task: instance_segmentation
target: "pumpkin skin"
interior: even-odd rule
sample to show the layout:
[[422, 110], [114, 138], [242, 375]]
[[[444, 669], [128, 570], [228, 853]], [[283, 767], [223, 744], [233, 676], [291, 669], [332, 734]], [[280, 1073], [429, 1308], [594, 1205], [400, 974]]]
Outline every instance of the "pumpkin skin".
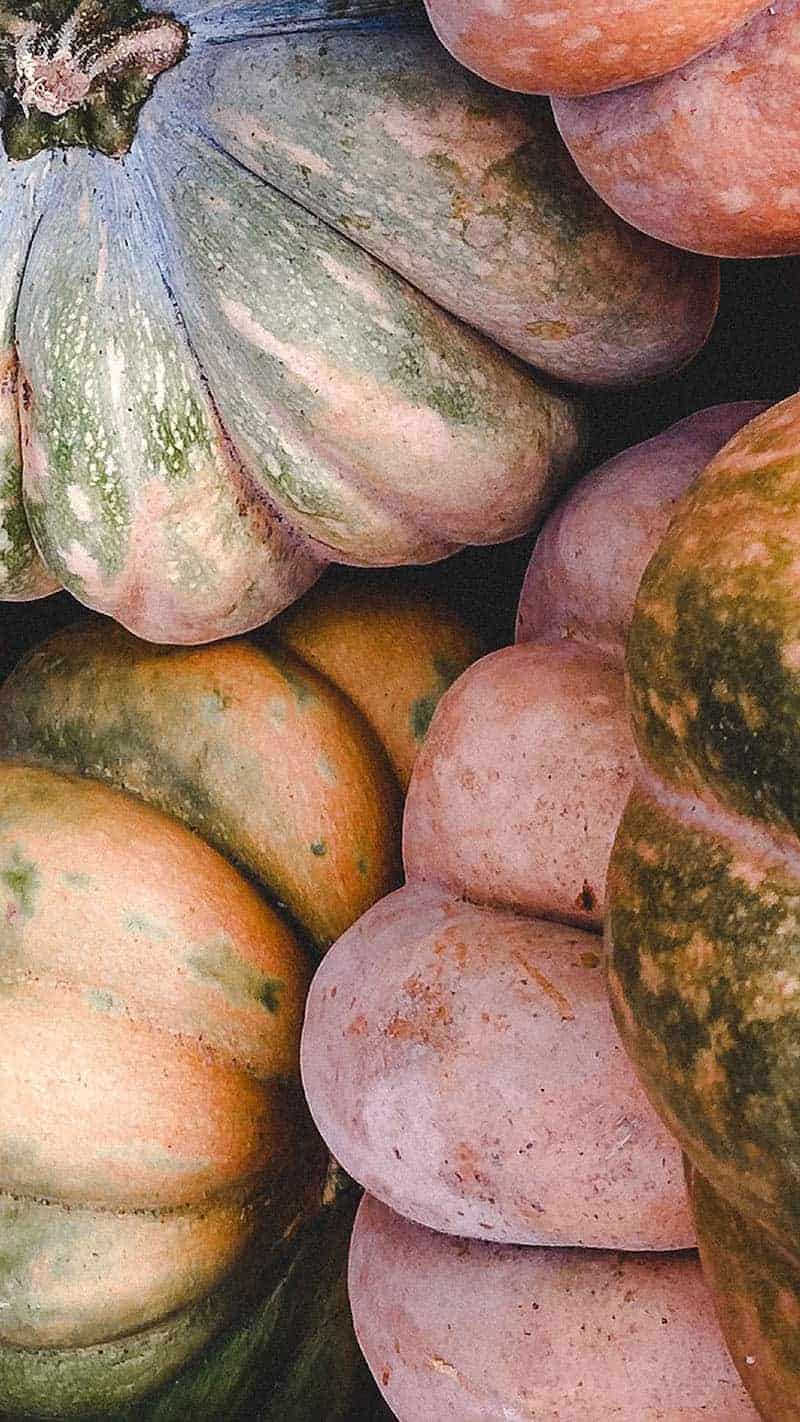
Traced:
[[[796, 504], [800, 402], [793, 396], [751, 422], [711, 463], [688, 496], [643, 579], [629, 641], [628, 664], [634, 727], [644, 767], [620, 825], [609, 872], [609, 976], [616, 1021], [648, 1094], [704, 1180], [702, 1207], [712, 1281], [733, 1280], [733, 1297], [717, 1303], [730, 1337], [741, 1340], [763, 1329], [760, 1370], [741, 1370], [766, 1418], [785, 1416], [786, 1378], [792, 1367], [797, 1296], [783, 1260], [796, 1258], [798, 1219], [797, 1194], [796, 987], [799, 887], [794, 776], [797, 621], [795, 585]], [[764, 1236], [766, 1249], [746, 1270], [742, 1254]]]
[[800, 1370], [798, 1303], [800, 1296], [800, 1268], [797, 1258], [774, 1241], [762, 1228], [723, 1199], [699, 1173], [689, 1168], [687, 1174], [703, 1269], [714, 1296], [716, 1307], [728, 1348], [761, 1417], [769, 1422], [791, 1422], [797, 1407], [797, 1381]]
[[517, 642], [556, 638], [601, 648], [604, 654], [621, 664], [639, 583], [651, 557], [666, 532], [678, 500], [712, 458], [743, 425], [768, 408], [763, 402], [732, 402], [696, 412], [648, 440], [618, 454], [579, 481], [558, 504], [537, 538], [520, 596], [516, 628]]
[[583, 95], [612, 90], [672, 71], [730, 34], [761, 8], [761, 0], [717, 0], [708, 6], [694, 0], [646, 0], [638, 5], [612, 4], [599, 8], [589, 0], [574, 0], [556, 5], [550, 0], [508, 0], [499, 6], [490, 0], [426, 0], [426, 6], [439, 38], [460, 62], [501, 87], [533, 93]]
[[382, 1392], [400, 1422], [506, 1422], [510, 1418], [541, 1418], [551, 1422], [603, 1422], [611, 1416], [626, 1422], [756, 1422], [756, 1414], [725, 1351], [697, 1259], [689, 1255], [647, 1256], [591, 1250], [537, 1249], [450, 1238], [406, 1221], [366, 1195], [358, 1211], [351, 1245], [349, 1287], [357, 1336]]
[[621, 669], [588, 647], [543, 642], [502, 649], [470, 667], [441, 700], [411, 777], [402, 832], [407, 886], [377, 904], [337, 941], [316, 973], [308, 998], [301, 1047], [302, 1081], [316, 1125], [342, 1166], [383, 1201], [423, 1225], [475, 1237], [522, 1243], [656, 1249], [685, 1247], [693, 1242], [679, 1154], [632, 1075], [624, 1069], [602, 982], [598, 941], [608, 854], [635, 769]]
[[426, 32], [329, 33], [360, 6], [305, 7], [190, 7], [188, 53], [145, 103], [130, 152], [115, 159], [78, 149], [0, 164], [0, 248], [8, 258], [0, 305], [5, 376], [0, 399], [6, 466], [2, 547], [4, 597], [30, 597], [60, 585], [147, 639], [195, 644], [262, 624], [308, 588], [330, 560], [377, 565], [434, 560], [469, 542], [496, 542], [526, 532], [581, 457], [583, 417], [574, 400], [538, 384], [495, 341], [554, 376], [596, 384], [636, 381], [681, 365], [702, 345], [716, 311], [718, 268], [642, 239], [617, 222], [574, 174], [548, 118], [464, 75]]
[[[0, 1323], [0, 1407], [27, 1416], [105, 1415], [161, 1385], [240, 1312], [254, 1290], [252, 1261], [286, 1250], [318, 1210], [324, 1156], [299, 1089], [298, 1042], [308, 969], [294, 933], [228, 860], [278, 899], [285, 892], [297, 929], [319, 951], [336, 928], [395, 883], [400, 790], [373, 729], [341, 690], [273, 638], [274, 654], [244, 642], [191, 651], [155, 649], [110, 624], [87, 620], [32, 653], [0, 688], [1, 882], [4, 895], [0, 1069], [10, 1102], [1, 1126], [4, 1317]], [[433, 608], [420, 596], [418, 626], [409, 607], [404, 620], [416, 650], [381, 668], [389, 689], [376, 721], [408, 720], [403, 682], [437, 691], [436, 653], [444, 644], [453, 660], [470, 653], [474, 639], [450, 614], [438, 629]], [[376, 623], [362, 639], [374, 646], [392, 615], [392, 599], [363, 588], [361, 620]], [[320, 587], [305, 615], [332, 631], [338, 589]], [[358, 629], [350, 623], [343, 636], [358, 652]], [[305, 1394], [300, 1376], [292, 1384], [301, 1408]]]
[[4, 835], [0, 852], [5, 903], [2, 1058], [5, 1104], [2, 1135], [5, 1258], [11, 1297], [3, 1321], [0, 1370], [12, 1384], [2, 1403], [54, 1416], [81, 1413], [104, 1375], [104, 1405], [115, 1405], [176, 1371], [219, 1327], [232, 1307], [225, 1281], [266, 1215], [276, 1238], [293, 1221], [323, 1164], [302, 1110], [295, 1063], [305, 980], [303, 956], [288, 930], [223, 859], [184, 829], [149, 807], [104, 785], [23, 765], [0, 765]]
[[556, 100], [554, 110], [559, 129], [582, 174], [614, 210], [640, 230], [685, 249], [729, 257], [749, 258], [786, 255], [800, 251], [800, 204], [797, 193], [798, 5], [795, 0], [776, 0], [728, 38], [678, 71], [616, 93], [580, 100]]

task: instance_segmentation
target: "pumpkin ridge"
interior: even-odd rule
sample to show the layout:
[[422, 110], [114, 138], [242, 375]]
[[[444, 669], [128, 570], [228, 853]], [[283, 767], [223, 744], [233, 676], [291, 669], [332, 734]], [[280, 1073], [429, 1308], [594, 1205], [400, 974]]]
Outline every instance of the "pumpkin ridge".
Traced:
[[[205, 1209], [216, 1205], [240, 1203], [243, 1210], [257, 1210], [279, 1198], [280, 1191], [264, 1191], [265, 1177], [269, 1174], [266, 1170], [251, 1179], [260, 1181], [261, 1190], [249, 1189], [245, 1182], [234, 1182], [205, 1197], [201, 1204], [182, 1203], [151, 1207], [110, 1205], [86, 1200], [69, 1200], [51, 1195], [42, 1195], [0, 1188], [0, 1198], [13, 1202], [34, 1204], [72, 1214], [97, 1214], [110, 1218], [143, 1218], [159, 1220], [184, 1216], [202, 1219]], [[275, 1178], [283, 1185], [277, 1172]]]
[[[226, 442], [234, 454], [249, 506], [266, 508], [282, 528], [324, 566], [334, 560], [346, 566], [396, 565], [399, 554], [393, 547], [379, 560], [367, 554], [360, 559], [335, 545], [311, 534], [303, 525], [304, 507], [294, 502], [285, 488], [281, 488], [282, 503], [274, 492], [260, 486], [240, 452], [214, 399], [206, 369], [192, 336], [190, 326], [169, 276], [168, 240], [159, 227], [158, 239], [160, 252], [159, 268], [166, 291], [178, 318], [202, 384]], [[437, 537], [426, 520], [407, 507], [404, 497], [393, 485], [386, 489], [376, 489], [362, 474], [361, 467], [336, 448], [335, 440], [312, 430], [299, 428], [293, 418], [289, 420], [277, 401], [262, 400], [262, 408], [275, 414], [275, 428], [283, 427], [296, 434], [307, 451], [321, 458], [382, 514], [393, 514], [403, 522], [405, 542], [414, 549], [414, 564], [430, 563], [451, 556], [464, 546], [463, 542]], [[415, 290], [412, 283], [323, 217], [240, 160], [201, 125], [183, 118], [184, 126], [212, 152], [274, 195], [378, 266], [382, 272]], [[489, 339], [423, 293], [424, 298], [448, 319], [463, 326], [480, 341]], [[147, 156], [140, 153], [137, 174], [148, 185], [156, 211], [160, 207], [149, 172]], [[256, 630], [261, 623], [252, 628], [241, 627], [241, 633]]]
[[695, 796], [661, 776], [652, 764], [643, 762], [636, 780], [636, 791], [660, 811], [681, 823], [684, 828], [711, 835], [719, 835], [739, 849], [762, 860], [769, 860], [800, 880], [800, 840], [789, 830], [784, 831], [767, 821], [750, 819], [725, 806], [706, 785], [699, 796]]
[[[243, 1057], [227, 1050], [221, 1043], [208, 1039], [201, 1033], [197, 1035], [171, 1027], [166, 1022], [128, 1011], [126, 1002], [113, 1015], [125, 1018], [133, 1031], [166, 1036], [190, 1050], [196, 1048], [200, 1054], [218, 1066], [227, 1067], [264, 1086], [271, 1084], [291, 1084], [291, 1079], [281, 1072], [275, 1071], [261, 1073]], [[87, 987], [77, 985], [69, 979], [35, 967], [21, 969], [14, 974], [4, 973], [0, 981], [1, 988], [18, 984], [37, 984], [41, 982], [58, 990], [60, 996], [70, 998], [78, 1002], [85, 998]], [[103, 991], [102, 985], [98, 985], [97, 991]], [[0, 1186], [0, 1196], [4, 1193]]]

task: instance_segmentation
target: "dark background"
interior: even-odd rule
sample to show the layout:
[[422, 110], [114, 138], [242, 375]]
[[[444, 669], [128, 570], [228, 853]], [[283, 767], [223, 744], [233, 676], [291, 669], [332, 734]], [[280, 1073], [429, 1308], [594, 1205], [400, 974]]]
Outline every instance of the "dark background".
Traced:
[[[720, 314], [707, 346], [693, 362], [674, 378], [619, 394], [591, 397], [593, 446], [587, 469], [611, 454], [652, 435], [700, 408], [725, 401], [750, 399], [779, 400], [800, 388], [800, 258], [745, 262], [723, 262]], [[434, 567], [400, 575], [443, 592], [477, 624], [490, 647], [512, 641], [515, 608], [524, 571], [536, 533], [496, 548], [470, 549]], [[28, 646], [80, 614], [80, 608], [66, 593], [36, 602], [3, 606], [0, 642], [0, 676], [4, 675]], [[389, 580], [399, 575], [388, 570], [380, 575]], [[365, 575], [355, 570], [345, 576], [359, 578]]]

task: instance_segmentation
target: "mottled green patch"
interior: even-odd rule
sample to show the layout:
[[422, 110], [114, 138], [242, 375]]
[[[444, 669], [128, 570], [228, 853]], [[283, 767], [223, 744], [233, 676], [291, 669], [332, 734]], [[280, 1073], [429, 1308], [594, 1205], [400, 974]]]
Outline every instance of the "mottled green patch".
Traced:
[[124, 1009], [123, 1001], [109, 991], [102, 989], [88, 989], [83, 992], [83, 997], [87, 1004], [95, 1011], [106, 1014], [119, 1012]]
[[159, 941], [166, 941], [171, 935], [171, 930], [166, 926], [140, 913], [128, 913], [123, 915], [123, 927], [126, 932]]
[[29, 919], [34, 913], [37, 895], [41, 881], [40, 873], [36, 865], [26, 857], [19, 847], [14, 847], [6, 856], [0, 871], [0, 881], [12, 895], [11, 910], [18, 912]]
[[715, 789], [724, 800], [746, 814], [800, 828], [800, 780], [794, 771], [800, 762], [800, 682], [796, 670], [785, 661], [786, 605], [779, 592], [781, 578], [794, 555], [791, 541], [771, 539], [768, 564], [737, 576], [735, 593], [715, 589], [704, 571], [683, 571], [674, 579], [663, 569], [667, 585], [660, 590], [673, 607], [675, 634], [666, 637], [655, 610], [648, 614], [648, 602], [655, 595], [650, 581], [629, 634], [628, 655], [638, 735], [649, 756], [666, 772], [679, 777], [688, 770]]
[[284, 984], [281, 979], [263, 974], [239, 958], [233, 945], [223, 938], [191, 952], [187, 960], [194, 975], [201, 980], [214, 985], [236, 1002], [255, 1001], [273, 1015], [279, 1011]]
[[419, 742], [423, 741], [429, 729], [439, 698], [437, 694], [433, 693], [415, 699], [412, 703], [409, 715], [410, 726], [414, 739]]
[[203, 719], [217, 724], [224, 718], [224, 714], [229, 704], [229, 699], [218, 691], [212, 690], [200, 696], [200, 711]]
[[287, 705], [286, 701], [283, 697], [275, 696], [271, 696], [267, 702], [266, 711], [267, 717], [275, 724], [281, 725], [286, 722], [287, 714]]
[[726, 1170], [736, 1163], [745, 1196], [778, 1196], [783, 1228], [800, 1227], [800, 1096], [794, 1087], [800, 1054], [800, 886], [777, 867], [753, 876], [740, 866], [735, 845], [691, 830], [641, 798], [633, 797], [620, 826], [610, 868], [608, 922], [612, 995], [634, 1019], [632, 1028], [623, 1014], [619, 1019], [628, 1048], [655, 1099], [681, 1123], [690, 1154], [693, 1142], [719, 1160]]
[[463, 183], [465, 178], [463, 170], [456, 160], [449, 154], [444, 152], [439, 152], [426, 155], [424, 161], [441, 175], [446, 178], [450, 178], [456, 182]]
[[7, 443], [0, 459], [0, 594], [5, 599], [22, 599], [49, 590], [49, 579], [42, 566], [33, 541], [23, 502], [21, 457], [17, 429], [0, 428], [0, 441]]
[[369, 857], [362, 852], [357, 854], [355, 862], [357, 872], [361, 877], [366, 878], [370, 871], [370, 862]]
[[690, 1192], [705, 1276], [711, 1286], [728, 1348], [749, 1384], [761, 1416], [789, 1418], [795, 1412], [800, 1361], [800, 1264], [760, 1226], [726, 1201], [701, 1177], [693, 1172]]
[[280, 672], [284, 680], [291, 691], [297, 705], [301, 707], [309, 707], [317, 701], [316, 691], [310, 686], [301, 669], [300, 663], [278, 646], [270, 648], [269, 655], [273, 663]]
[[324, 857], [327, 853], [327, 843], [322, 839], [311, 842], [309, 847], [312, 854], [317, 857]]
[[409, 719], [412, 735], [417, 742], [422, 742], [426, 736], [439, 701], [444, 693], [463, 671], [465, 666], [445, 656], [437, 655], [433, 657], [435, 684], [431, 691], [412, 702], [409, 714]]
[[69, 887], [81, 891], [91, 891], [95, 886], [96, 882], [91, 875], [81, 872], [68, 872], [61, 875], [62, 882]]
[[321, 776], [330, 784], [335, 784], [338, 779], [337, 769], [327, 754], [322, 753], [317, 757], [316, 766]]

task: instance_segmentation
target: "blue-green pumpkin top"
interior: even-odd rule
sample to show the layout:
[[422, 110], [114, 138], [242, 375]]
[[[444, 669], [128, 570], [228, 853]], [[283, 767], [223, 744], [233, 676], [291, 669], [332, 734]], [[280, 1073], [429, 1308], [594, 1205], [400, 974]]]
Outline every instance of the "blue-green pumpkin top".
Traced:
[[197, 643], [262, 624], [308, 587], [329, 561], [388, 564], [434, 560], [469, 542], [498, 542], [524, 532], [580, 458], [582, 417], [576, 401], [534, 378], [524, 361], [568, 382], [625, 383], [669, 369], [689, 358], [706, 334], [716, 306], [717, 265], [655, 244], [624, 227], [582, 184], [540, 103], [494, 90], [457, 67], [436, 42], [420, 13], [390, 0], [281, 0], [251, 4], [180, 0], [170, 15], [129, 0], [17, 0], [1, 14], [0, 76], [4, 92], [0, 165], [0, 597], [28, 599], [62, 587], [151, 640]]

